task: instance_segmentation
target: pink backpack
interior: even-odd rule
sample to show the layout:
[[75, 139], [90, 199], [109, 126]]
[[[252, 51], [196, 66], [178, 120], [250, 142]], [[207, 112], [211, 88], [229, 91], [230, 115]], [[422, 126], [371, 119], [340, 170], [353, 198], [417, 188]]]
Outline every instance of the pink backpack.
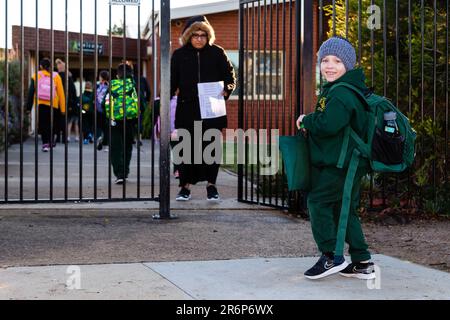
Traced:
[[[51, 86], [50, 77], [46, 75], [41, 71], [38, 74], [38, 99], [41, 100], [46, 101], [50, 101], [51, 97], [50, 90], [51, 90]], [[56, 86], [57, 85], [53, 84], [53, 98], [56, 97]], [[57, 73], [53, 71], [53, 79], [56, 77]]]

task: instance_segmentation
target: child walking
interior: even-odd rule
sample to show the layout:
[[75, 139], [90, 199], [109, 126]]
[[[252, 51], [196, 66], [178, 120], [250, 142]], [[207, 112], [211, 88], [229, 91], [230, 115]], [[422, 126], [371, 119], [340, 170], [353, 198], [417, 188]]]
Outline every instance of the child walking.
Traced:
[[337, 83], [346, 82], [354, 86], [364, 93], [370, 92], [365, 84], [365, 77], [362, 69], [355, 68], [356, 60], [355, 50], [349, 41], [340, 37], [332, 37], [323, 43], [319, 50], [318, 56], [321, 73], [326, 82], [320, 95], [314, 112], [308, 115], [301, 114], [297, 121], [297, 127], [307, 134], [309, 144], [312, 168], [311, 176], [312, 180], [312, 188], [308, 195], [307, 205], [309, 210], [312, 230], [315, 241], [322, 255], [315, 265], [304, 273], [305, 277], [311, 279], [318, 279], [340, 272], [341, 276], [363, 279], [375, 279], [374, 264], [369, 260], [371, 259], [357, 212], [359, 205], [361, 178], [369, 172], [369, 160], [362, 158], [357, 167], [352, 190], [347, 190], [351, 196], [345, 235], [345, 240], [349, 245], [349, 253], [351, 257], [351, 265], [346, 262], [342, 253], [336, 252], [337, 237], [344, 194], [344, 186], [352, 153], [357, 144], [350, 138], [346, 154], [341, 154], [341, 149], [347, 128], [351, 127], [363, 139], [367, 134], [368, 117], [365, 111], [366, 106], [352, 90], [342, 86], [334, 87]]

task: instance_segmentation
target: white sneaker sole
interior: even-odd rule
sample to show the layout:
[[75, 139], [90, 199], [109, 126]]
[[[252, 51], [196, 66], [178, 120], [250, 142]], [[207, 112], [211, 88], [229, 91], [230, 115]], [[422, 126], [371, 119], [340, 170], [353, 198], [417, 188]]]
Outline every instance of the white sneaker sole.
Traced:
[[316, 280], [339, 272], [345, 269], [348, 265], [348, 264], [345, 260], [343, 263], [330, 269], [323, 273], [315, 276], [309, 276], [305, 275], [305, 277], [312, 280]]
[[181, 197], [177, 197], [176, 200], [177, 201], [188, 201], [192, 198], [191, 197], [190, 195], [188, 198]]
[[220, 201], [220, 197], [218, 198], [210, 198], [212, 199], [207, 198], [207, 201], [214, 202]]

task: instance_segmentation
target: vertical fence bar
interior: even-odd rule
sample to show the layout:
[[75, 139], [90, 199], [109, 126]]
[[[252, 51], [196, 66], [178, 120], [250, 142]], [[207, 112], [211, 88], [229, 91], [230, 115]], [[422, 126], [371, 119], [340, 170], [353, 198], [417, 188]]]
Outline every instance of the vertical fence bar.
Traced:
[[[319, 46], [322, 44], [323, 40], [323, 0], [319, 0], [319, 28], [318, 32], [319, 42]], [[321, 74], [319, 77], [320, 85], [320, 91], [322, 88], [323, 82]]]
[[94, 35], [95, 39], [94, 40], [95, 44], [94, 63], [94, 77], [93, 81], [94, 99], [94, 147], [94, 200], [97, 200], [97, 184], [98, 186], [97, 179], [98, 174], [97, 167], [97, 163], [98, 159], [97, 154], [97, 145], [98, 141], [97, 136], [97, 130], [98, 116], [97, 112], [98, 108], [97, 95], [97, 86], [96, 86], [98, 75], [98, 44], [97, 21], [97, 0], [94, 0]]
[[[269, 9], [268, 7], [269, 15], [270, 34], [269, 39], [269, 71], [270, 69], [269, 78], [269, 123], [267, 128], [268, 132], [268, 144], [267, 142], [266, 152], [272, 152], [272, 142], [271, 138], [272, 134], [271, 133], [272, 127], [273, 99], [272, 97], [273, 93], [272, 89], [273, 79], [272, 75], [273, 73], [273, 23], [272, 0], [269, 3]], [[273, 196], [272, 187], [272, 176], [269, 176], [269, 204], [272, 204], [272, 194]], [[275, 187], [275, 199], [278, 200], [278, 193]]]
[[257, 154], [256, 177], [256, 194], [257, 202], [260, 203], [260, 174], [259, 176], [260, 168], [259, 154], [260, 152], [260, 139], [259, 134], [261, 123], [260, 113], [261, 107], [261, 102], [260, 104], [261, 97], [260, 82], [261, 76], [260, 71], [261, 51], [260, 53], [261, 43], [261, 2], [258, 1], [257, 12], [257, 28], [258, 32], [257, 39], [257, 53], [255, 66], [256, 70], [255, 75], [255, 79], [256, 83], [255, 83], [257, 99], [257, 126], [256, 124], [257, 130]]
[[[375, 75], [374, 66], [374, 29], [373, 26], [370, 30], [371, 48], [371, 87], [374, 87], [374, 73]], [[374, 0], [371, 0], [371, 6], [372, 8], [374, 4]], [[372, 195], [372, 192], [371, 193]]]
[[5, 60], [5, 76], [4, 81], [5, 89], [5, 107], [4, 111], [5, 131], [5, 175], [4, 180], [5, 178], [5, 187], [4, 194], [5, 202], [8, 203], [8, 178], [9, 174], [8, 169], [9, 164], [8, 163], [8, 153], [9, 141], [8, 137], [9, 133], [9, 72], [8, 49], [8, 0], [5, 0]]
[[79, 46], [80, 54], [80, 93], [79, 102], [80, 106], [79, 111], [79, 200], [81, 201], [83, 198], [83, 137], [83, 121], [83, 117], [82, 109], [83, 104], [82, 99], [83, 88], [84, 68], [84, 56], [83, 33], [83, 26], [82, 22], [83, 10], [83, 0], [80, 0], [80, 32], [79, 36], [80, 42]]
[[358, 64], [361, 65], [362, 53], [362, 0], [359, 0], [358, 3]]
[[24, 145], [23, 147], [24, 139], [23, 135], [24, 125], [24, 69], [25, 71], [24, 62], [25, 57], [24, 52], [24, 31], [23, 8], [23, 0], [21, 0], [21, 33], [20, 48], [21, 46], [20, 55], [20, 103], [21, 107], [20, 112], [20, 192], [19, 199], [22, 203], [23, 199], [23, 191], [24, 183], [23, 185], [24, 172], [24, 168], [23, 164], [24, 158]]
[[345, 0], [345, 38], [349, 39], [348, 38], [349, 22], [349, 4], [348, 0]]
[[[433, 122], [437, 124], [437, 112], [436, 107], [437, 109], [437, 13], [438, 15], [437, 8], [437, 2], [438, 1], [434, 0], [433, 4], [434, 12], [434, 17], [433, 21], [434, 25], [433, 30]], [[437, 192], [436, 187], [437, 189], [436, 162], [436, 158], [434, 158], [432, 162], [432, 169], [433, 189], [435, 202], [437, 199]], [[437, 155], [437, 137], [436, 130], [434, 130], [433, 137], [433, 154]]]
[[296, 69], [295, 82], [296, 101], [295, 105], [296, 107], [295, 118], [297, 118], [303, 110], [301, 92], [301, 84], [302, 80], [301, 76], [303, 71], [302, 60], [302, 48], [301, 44], [302, 40], [301, 34], [302, 32], [301, 27], [302, 23], [301, 14], [301, 4], [299, 1], [295, 1], [296, 25], [295, 37], [296, 49], [296, 64], [295, 71]]
[[395, 2], [395, 19], [396, 41], [396, 103], [397, 107], [399, 105], [400, 85], [399, 86], [400, 80], [399, 82], [400, 74], [400, 34], [399, 13], [399, 1], [397, 0]]
[[[239, 93], [238, 91], [239, 96], [238, 121], [238, 128], [244, 128], [244, 91], [244, 13], [244, 6], [241, 2], [239, 5], [239, 69]], [[238, 163], [238, 201], [243, 201], [243, 164]], [[234, 144], [233, 146], [233, 152], [234, 150]]]
[[[293, 5], [291, 1], [289, 4], [289, 42], [288, 40], [289, 46], [289, 68], [288, 66], [289, 74], [289, 79], [288, 81], [290, 89], [289, 96], [289, 104], [290, 108], [289, 113], [289, 124], [293, 124], [293, 117], [295, 117], [296, 113], [294, 102], [294, 91], [292, 86], [295, 86], [296, 79], [294, 74], [293, 76], [294, 68], [293, 62], [294, 60], [294, 54], [293, 52], [294, 48], [293, 44], [295, 40], [293, 38], [294, 33], [293, 20], [294, 17], [293, 12], [293, 6], [295, 9], [295, 5]], [[293, 135], [292, 125], [289, 125], [289, 135]]]
[[[396, 51], [396, 55], [395, 53], [396, 59], [396, 72], [395, 70], [396, 75], [395, 80], [396, 78], [396, 103], [397, 107], [399, 104], [400, 86], [399, 87], [400, 80], [400, 34], [399, 13], [399, 1], [397, 0], [395, 2], [395, 28], [396, 46], [395, 44]], [[395, 175], [395, 192], [397, 195], [398, 191], [398, 182], [399, 180], [398, 175]]]
[[138, 50], [137, 57], [137, 77], [136, 81], [138, 81], [138, 108], [137, 143], [137, 198], [140, 199], [140, 177], [141, 169], [140, 171], [141, 161], [141, 157], [140, 153], [141, 149], [141, 109], [141, 104], [146, 102], [141, 101], [141, 76], [142, 78], [141, 71], [141, 41], [140, 18], [140, 6], [138, 6], [138, 31], [137, 52]]
[[[249, 75], [250, 39], [250, 25], [251, 13], [249, 3], [246, 3], [245, 6], [245, 44], [245, 51], [242, 57], [245, 64], [245, 77], [243, 81], [245, 81], [245, 96], [246, 100], [244, 105], [245, 107], [244, 115], [245, 117], [245, 130], [248, 130], [250, 127], [250, 123], [248, 113], [252, 102], [250, 101], [251, 91], [251, 83], [247, 80], [249, 79]], [[248, 200], [249, 196], [249, 164], [249, 146], [247, 142], [245, 142], [245, 170], [244, 174], [245, 178], [245, 200]], [[249, 142], [252, 143], [252, 140]], [[250, 78], [253, 79], [253, 77]], [[244, 85], [244, 83], [241, 84]], [[253, 150], [250, 151], [253, 152]]]
[[333, 36], [337, 35], [336, 34], [336, 1], [334, 0], [332, 2], [332, 28]]
[[[424, 51], [425, 47], [424, 40], [424, 36], [425, 30], [424, 32], [424, 27], [425, 21], [424, 23], [425, 18], [424, 16], [425, 12], [424, 5], [424, 0], [421, 0], [421, 121], [423, 121], [424, 117], [424, 63]], [[423, 158], [423, 152], [421, 149], [421, 158]], [[423, 145], [423, 140], [421, 144]]]
[[[255, 98], [256, 76], [257, 72], [256, 68], [255, 59], [256, 58], [255, 49], [255, 4], [253, 1], [252, 6], [252, 18], [251, 16], [252, 22], [252, 41], [250, 55], [251, 53], [252, 65], [252, 72], [251, 95], [251, 110], [253, 116], [255, 113]], [[255, 171], [254, 173], [255, 166], [251, 164], [250, 167], [250, 186], [251, 184], [250, 196], [252, 203], [254, 200], [254, 189]], [[251, 127], [255, 129], [255, 117], [251, 117]], [[252, 141], [252, 156], [254, 151], [253, 144], [256, 141]]]
[[51, 60], [50, 77], [51, 81], [50, 82], [51, 86], [50, 93], [50, 131], [51, 135], [50, 142], [50, 201], [53, 202], [53, 176], [54, 148], [55, 144], [54, 137], [54, 131], [55, 125], [54, 116], [55, 116], [53, 96], [53, 89], [55, 85], [53, 78], [54, 62], [54, 43], [53, 20], [53, 0], [50, 0], [50, 26], [51, 24], [50, 31], [50, 52]]
[[[373, 26], [370, 30], [370, 37], [371, 45], [370, 43], [371, 51], [371, 87], [374, 91], [374, 85], [375, 87], [374, 80], [375, 75], [374, 66], [374, 53], [375, 47], [374, 30]], [[374, 177], [373, 173], [370, 173], [369, 188], [369, 208], [373, 208], [374, 190]], [[371, 6], [373, 9], [374, 1], [374, 0], [371, 0]]]
[[[108, 199], [112, 199], [112, 191], [111, 180], [112, 176], [111, 167], [111, 147], [112, 145], [111, 140], [112, 130], [111, 125], [113, 112], [110, 104], [110, 117], [107, 116], [108, 122], [107, 131], [108, 129]], [[111, 92], [112, 70], [112, 29], [111, 25], [112, 17], [112, 7], [110, 2], [109, 4], [109, 77], [110, 79], [108, 89], [109, 98], [111, 104], [112, 98]]]
[[126, 65], [127, 61], [126, 40], [127, 34], [126, 36], [127, 31], [126, 26], [126, 7], [124, 4], [123, 9], [123, 93], [122, 91], [123, 97], [122, 101], [123, 111], [123, 129], [122, 133], [123, 149], [122, 161], [123, 161], [122, 173], [123, 177], [122, 194], [122, 198], [125, 199], [126, 197], [126, 149], [127, 145], [126, 141], [127, 135], [126, 131], [127, 127], [126, 120], [126, 86], [127, 76]]
[[449, 82], [449, 62], [448, 64], [449, 58], [449, 0], [447, 0], [446, 3], [446, 42], [445, 40], [446, 46], [446, 83], [445, 87], [446, 97], [446, 104], [445, 102], [446, 107], [445, 133], [445, 183], [449, 182], [448, 181], [448, 165], [449, 157], [448, 159], [449, 140], [449, 136], [448, 136], [450, 128], [449, 127], [449, 86], [448, 88]]
[[38, 189], [39, 180], [38, 171], [38, 160], [39, 156], [38, 151], [38, 143], [39, 121], [39, 111], [38, 98], [39, 89], [37, 83], [38, 78], [39, 62], [40, 57], [39, 56], [39, 35], [38, 14], [39, 12], [38, 7], [39, 1], [37, 0], [35, 2], [35, 20], [36, 26], [35, 30], [36, 34], [36, 40], [35, 38], [36, 43], [35, 60], [35, 78], [34, 82], [35, 92], [34, 106], [35, 120], [34, 132], [35, 138], [35, 201], [37, 202], [39, 198]]
[[[286, 91], [289, 85], [290, 88], [290, 83], [287, 79], [286, 72], [286, 62], [287, 64], [286, 56], [287, 58], [286, 51], [287, 51], [286, 46], [286, 6], [285, 0], [283, 0], [282, 7], [282, 21], [281, 25], [282, 35], [282, 50], [283, 54], [282, 69], [282, 81], [284, 84], [283, 88], [282, 105], [282, 135], [286, 135], [289, 130], [286, 130], [286, 99], [288, 95]], [[284, 186], [283, 189], [283, 198], [282, 205], [284, 206], [288, 205], [289, 201], [285, 201], [289, 195], [289, 192], [286, 194]], [[284, 168], [283, 164], [283, 174], [285, 174]], [[291, 125], [289, 122], [289, 126]]]
[[[411, 0], [408, 0], [408, 88], [409, 86], [408, 93], [408, 111], [410, 115], [412, 112], [412, 98], [413, 100], [412, 93], [412, 13]], [[412, 199], [411, 195], [412, 185], [411, 168], [408, 168], [408, 198], [410, 202]]]
[[[264, 6], [263, 13], [263, 19], [264, 23], [262, 24], [263, 30], [263, 71], [262, 96], [263, 102], [262, 129], [267, 129], [267, 97], [266, 99], [267, 85], [266, 79], [267, 73], [267, 67], [266, 69], [267, 61], [267, 24], [265, 23], [267, 20], [267, 2], [268, 1], [264, 0], [263, 5]], [[263, 184], [262, 193], [262, 202], [265, 203], [266, 201], [266, 194], [268, 189], [270, 193], [270, 188], [267, 183], [267, 178], [264, 174], [262, 177], [262, 186]], [[263, 141], [263, 146], [259, 146], [267, 150], [266, 140], [266, 136]], [[262, 62], [260, 61], [257, 63], [259, 64]], [[258, 171], [259, 175], [261, 171]]]
[[[279, 123], [280, 118], [279, 113], [280, 115], [280, 97], [282, 98], [285, 96], [281, 90], [279, 96], [277, 89], [282, 87], [279, 80], [280, 78], [280, 62], [279, 55], [280, 51], [279, 40], [279, 7], [280, 5], [278, 0], [276, 2], [276, 8], [275, 12], [276, 20], [275, 24], [276, 26], [275, 30], [276, 38], [276, 45], [275, 43], [276, 51], [275, 49], [276, 55], [275, 67], [276, 73], [276, 81], [275, 85], [276, 91], [276, 107], [275, 124], [275, 128], [280, 128], [280, 121]], [[280, 176], [277, 171], [276, 178], [276, 184], [277, 188], [276, 199], [276, 206], [279, 202], [279, 187], [281, 184], [281, 201], [284, 197], [284, 190], [283, 179], [280, 179]], [[284, 123], [281, 127], [284, 127]]]
[[161, 124], [160, 164], [160, 203], [159, 218], [164, 219], [170, 219], [170, 153], [169, 146], [170, 124], [170, 67], [171, 63], [170, 58], [170, 41], [171, 37], [170, 8], [170, 0], [161, 0], [161, 17], [160, 21], [161, 31], [161, 100], [160, 108]]
[[[387, 94], [387, 32], [388, 34], [387, 25], [387, 5], [386, 0], [383, 0], [383, 53], [384, 51], [383, 57], [384, 61], [383, 62], [383, 95], [386, 96]], [[386, 182], [385, 175], [383, 175], [382, 179], [383, 181], [382, 186], [382, 190], [383, 206], [387, 205], [386, 204], [386, 198], [385, 189]]]
[[70, 98], [74, 98], [69, 96], [69, 72], [70, 68], [69, 53], [69, 44], [68, 21], [68, 0], [65, 0], [65, 59], [66, 67], [64, 71], [65, 77], [64, 81], [65, 81], [66, 110], [64, 118], [65, 128], [64, 128], [66, 140], [64, 146], [64, 157], [65, 161], [64, 166], [64, 198], [66, 202], [68, 199], [68, 139], [70, 136], [70, 132], [68, 132], [68, 114], [69, 106], [74, 102]]
[[[155, 20], [155, 7], [154, 0], [152, 0], [152, 48], [153, 82], [153, 90], [154, 94], [152, 110], [153, 110], [152, 115], [152, 129], [155, 123], [155, 115], [153, 107], [155, 104], [156, 98], [158, 95], [158, 82], [157, 61], [158, 53], [156, 49], [156, 36], [155, 31], [156, 33]], [[151, 135], [151, 151], [152, 149], [151, 156], [151, 197], [154, 198], [155, 196], [155, 140], [154, 129]], [[160, 108], [161, 110], [161, 103]]]

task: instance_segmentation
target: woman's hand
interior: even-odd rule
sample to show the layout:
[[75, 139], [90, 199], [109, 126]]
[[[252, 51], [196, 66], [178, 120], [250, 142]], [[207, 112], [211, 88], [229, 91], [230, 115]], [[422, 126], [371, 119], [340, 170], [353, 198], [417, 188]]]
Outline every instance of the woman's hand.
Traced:
[[303, 118], [307, 115], [303, 114], [301, 115], [300, 115], [296, 122], [297, 128], [299, 129], [301, 128], [301, 124], [303, 120]]

